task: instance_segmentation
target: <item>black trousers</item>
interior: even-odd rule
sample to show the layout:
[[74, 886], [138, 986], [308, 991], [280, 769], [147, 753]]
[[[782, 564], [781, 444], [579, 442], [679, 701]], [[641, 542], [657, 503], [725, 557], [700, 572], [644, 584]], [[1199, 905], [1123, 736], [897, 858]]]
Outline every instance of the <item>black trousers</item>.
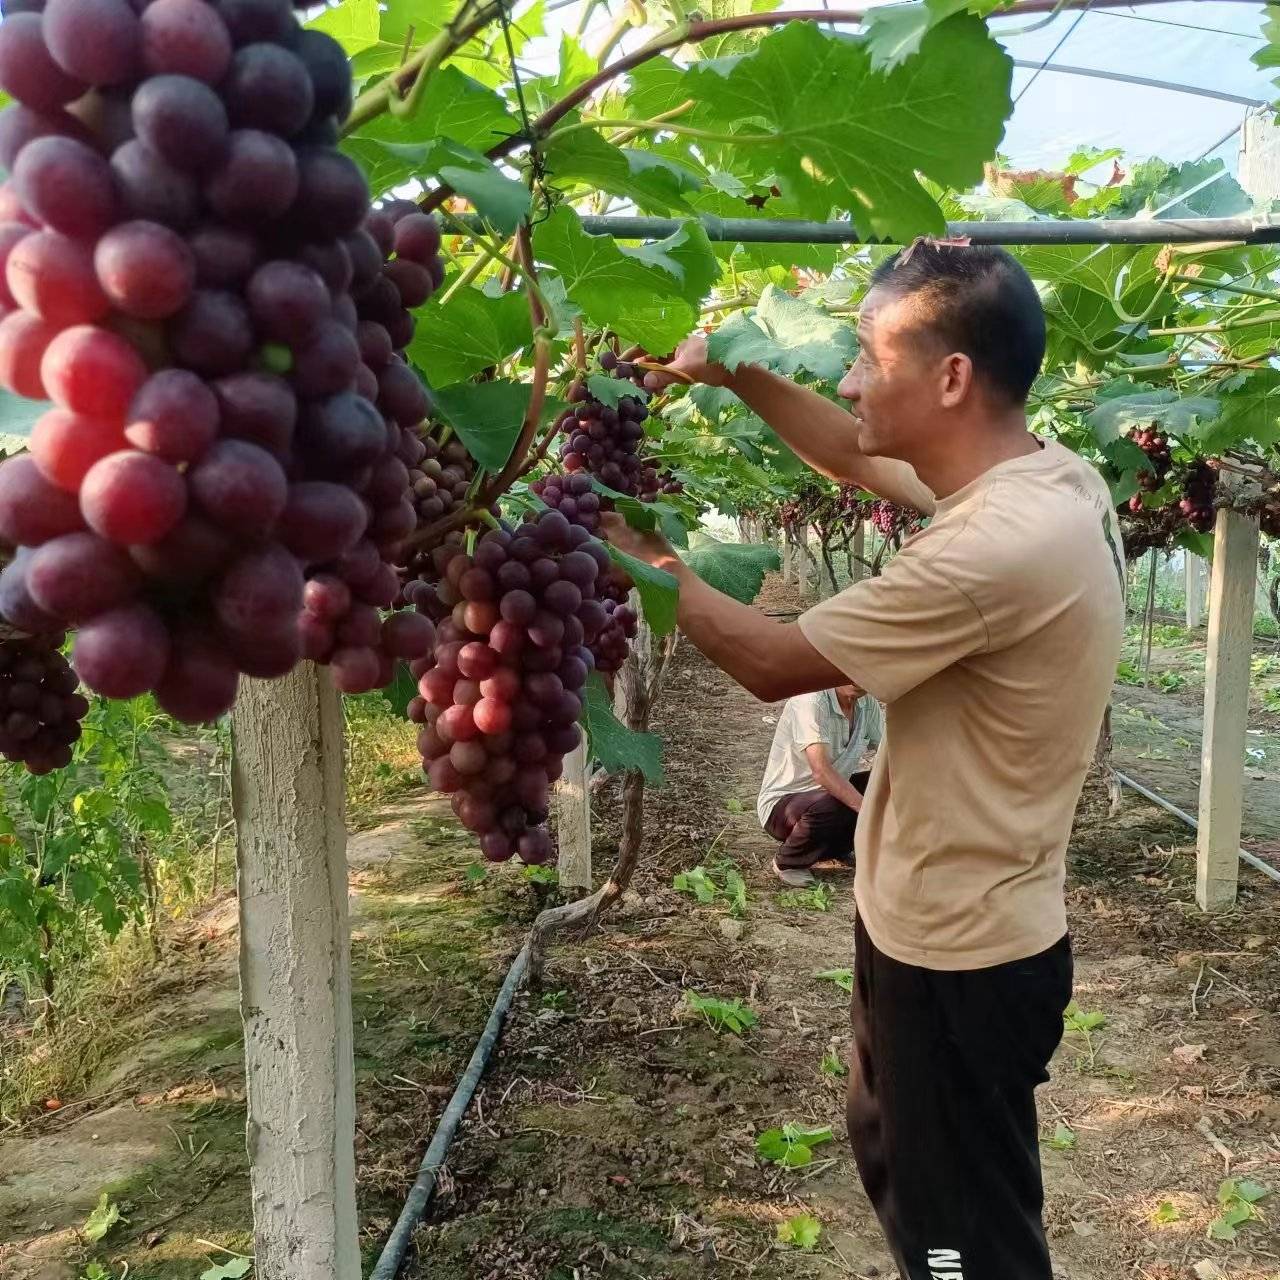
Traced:
[[904, 1280], [1052, 1280], [1051, 1263], [1042, 1223], [1043, 1194], [1034, 1090], [1048, 1078], [1047, 1065], [1063, 1034], [1063, 1013], [1072, 993], [1072, 957], [1069, 935], [1038, 956], [989, 968], [955, 972], [929, 970], [896, 962], [875, 948], [859, 919], [855, 937], [855, 987], [852, 1002], [855, 1055], [850, 1071], [847, 1126], [859, 1171]]
[[[824, 789], [818, 788], [782, 798], [773, 807], [765, 827], [766, 832], [782, 843], [775, 860], [783, 868], [807, 868], [819, 862], [835, 858], [851, 862], [857, 813]], [[865, 794], [870, 777], [869, 770], [853, 773], [849, 780], [860, 794]]]

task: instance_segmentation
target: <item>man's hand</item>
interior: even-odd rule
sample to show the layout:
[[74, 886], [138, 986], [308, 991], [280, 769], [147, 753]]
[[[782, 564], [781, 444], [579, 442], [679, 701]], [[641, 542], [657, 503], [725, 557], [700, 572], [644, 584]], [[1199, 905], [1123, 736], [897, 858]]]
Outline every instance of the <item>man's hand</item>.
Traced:
[[673, 384], [688, 381], [713, 386], [726, 386], [731, 376], [722, 365], [709, 361], [707, 353], [707, 339], [701, 335], [697, 335], [682, 342], [666, 366], [685, 378], [674, 377], [662, 372], [652, 371], [645, 374], [645, 387], [651, 390], [659, 391]]
[[601, 513], [602, 533], [605, 539], [621, 551], [645, 563], [661, 568], [668, 569], [681, 563], [670, 543], [657, 531], [644, 532], [631, 528], [622, 516], [615, 513]]

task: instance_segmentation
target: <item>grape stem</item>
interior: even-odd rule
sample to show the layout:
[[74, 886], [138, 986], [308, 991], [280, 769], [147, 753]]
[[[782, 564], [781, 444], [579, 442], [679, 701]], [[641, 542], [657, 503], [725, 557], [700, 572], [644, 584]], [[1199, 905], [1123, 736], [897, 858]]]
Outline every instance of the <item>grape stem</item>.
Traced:
[[608, 129], [613, 128], [638, 132], [650, 132], [665, 131], [708, 142], [731, 144], [756, 144], [776, 141], [786, 136], [783, 132], [760, 134], [726, 132], [709, 130], [680, 124], [669, 120], [649, 119], [621, 119], [590, 117], [560, 128], [555, 136], [562, 137], [586, 129]]
[[476, 246], [491, 261], [501, 264], [513, 278], [518, 274], [524, 278], [531, 300], [535, 299], [543, 315], [549, 315], [551, 309], [537, 282], [536, 275], [531, 265], [526, 267], [491, 244], [483, 237], [469, 230], [452, 212], [445, 210], [442, 217], [457, 228], [461, 234], [471, 237]]

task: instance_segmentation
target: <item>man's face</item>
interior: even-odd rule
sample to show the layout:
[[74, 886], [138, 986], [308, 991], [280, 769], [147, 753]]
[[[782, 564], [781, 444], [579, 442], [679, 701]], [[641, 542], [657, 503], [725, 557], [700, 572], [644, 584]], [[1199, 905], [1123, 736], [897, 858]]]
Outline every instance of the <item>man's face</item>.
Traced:
[[860, 354], [838, 387], [838, 394], [850, 401], [852, 412], [859, 425], [859, 446], [862, 454], [912, 460], [920, 455], [922, 444], [939, 429], [940, 412], [949, 401], [948, 359], [930, 337], [909, 297], [904, 299], [872, 289], [863, 303], [858, 328]]

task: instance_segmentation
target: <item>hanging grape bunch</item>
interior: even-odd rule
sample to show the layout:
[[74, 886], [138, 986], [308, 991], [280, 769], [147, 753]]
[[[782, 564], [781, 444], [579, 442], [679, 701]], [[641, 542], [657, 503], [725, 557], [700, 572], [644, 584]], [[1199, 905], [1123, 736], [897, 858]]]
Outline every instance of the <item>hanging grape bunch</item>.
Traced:
[[907, 536], [921, 529], [921, 524], [918, 514], [884, 499], [877, 499], [870, 503], [869, 519], [875, 528], [885, 537], [900, 536]]
[[[556, 423], [565, 438], [558, 453], [565, 470], [571, 473], [584, 471], [615, 491], [651, 502], [662, 493], [679, 493], [683, 486], [668, 473], [660, 476], [656, 467], [641, 455], [649, 409], [641, 396], [622, 396], [615, 407], [596, 399], [580, 379], [571, 386], [568, 395], [570, 406]], [[616, 377], [624, 377], [622, 370], [638, 373], [634, 366], [620, 364], [616, 354], [606, 347], [599, 355], [600, 368]]]
[[1211, 463], [1202, 460], [1194, 463], [1189, 467], [1183, 479], [1183, 495], [1177, 504], [1189, 525], [1198, 532], [1207, 532], [1213, 528], [1216, 516], [1214, 501], [1217, 478], [1217, 472]]
[[417, 743], [433, 788], [452, 796], [453, 809], [464, 825], [479, 835], [485, 858], [501, 862], [516, 853], [529, 864], [545, 861], [553, 848], [545, 827], [551, 784], [561, 776], [563, 757], [581, 742], [582, 692], [594, 660], [590, 646], [606, 625], [608, 615], [597, 594], [597, 583], [611, 565], [605, 546], [556, 511], [546, 510], [514, 529], [490, 529], [466, 552], [464, 535], [453, 535], [432, 552], [439, 580], [410, 584], [405, 593], [421, 609], [439, 618], [433, 660], [418, 662], [419, 696], [410, 705], [409, 716], [423, 726]]
[[[389, 602], [394, 584], [387, 557], [417, 519], [407, 495], [408, 438], [422, 415], [396, 351], [412, 336], [406, 308], [439, 280], [429, 231], [419, 223], [403, 245], [399, 224], [370, 221], [365, 179], [334, 144], [352, 99], [349, 67], [339, 44], [320, 32], [301, 30], [288, 0], [52, 0], [9, 15], [0, 26], [0, 86], [16, 100], [0, 117], [0, 161], [12, 176], [0, 191], [0, 255], [8, 313], [0, 324], [0, 385], [27, 397], [54, 401], [32, 431], [30, 454], [0, 466], [0, 535], [20, 548], [0, 583], [0, 596], [26, 602], [30, 621], [78, 627], [73, 659], [83, 683], [104, 696], [126, 698], [153, 689], [161, 706], [184, 722], [208, 721], [231, 707], [241, 672], [264, 677], [285, 674], [301, 657], [304, 569], [358, 559], [360, 572], [344, 580], [370, 608]], [[366, 313], [388, 331], [390, 348], [376, 348]]]
[[357, 390], [375, 403], [386, 424], [387, 444], [361, 493], [368, 523], [360, 539], [336, 558], [314, 566], [309, 572], [300, 624], [305, 655], [330, 666], [335, 685], [343, 692], [358, 693], [386, 686], [393, 678], [396, 659], [414, 660], [429, 652], [435, 637], [430, 621], [414, 613], [395, 613], [383, 620], [378, 611], [394, 605], [400, 597], [400, 579], [395, 567], [403, 558], [403, 541], [425, 520], [413, 486], [434, 466], [439, 444], [418, 434], [429, 407], [425, 390], [403, 355], [416, 327], [410, 309], [427, 301], [443, 277], [438, 225], [409, 201], [395, 201], [369, 213], [362, 229], [347, 240], [352, 263], [355, 331], [360, 357], [356, 370]]
[[[1136, 428], [1130, 433], [1130, 437], [1146, 455], [1149, 464], [1138, 471], [1137, 480], [1142, 490], [1153, 493], [1161, 487], [1172, 465], [1172, 457], [1166, 437], [1153, 425], [1149, 428]], [[1136, 512], [1142, 508], [1143, 502], [1140, 494], [1135, 494], [1129, 501], [1129, 511]]]
[[0, 639], [0, 753], [9, 761], [23, 764], [32, 774], [44, 774], [70, 764], [74, 745], [81, 735], [81, 721], [89, 710], [89, 702], [78, 690], [78, 679], [60, 650], [65, 637], [60, 631], [40, 635]]

